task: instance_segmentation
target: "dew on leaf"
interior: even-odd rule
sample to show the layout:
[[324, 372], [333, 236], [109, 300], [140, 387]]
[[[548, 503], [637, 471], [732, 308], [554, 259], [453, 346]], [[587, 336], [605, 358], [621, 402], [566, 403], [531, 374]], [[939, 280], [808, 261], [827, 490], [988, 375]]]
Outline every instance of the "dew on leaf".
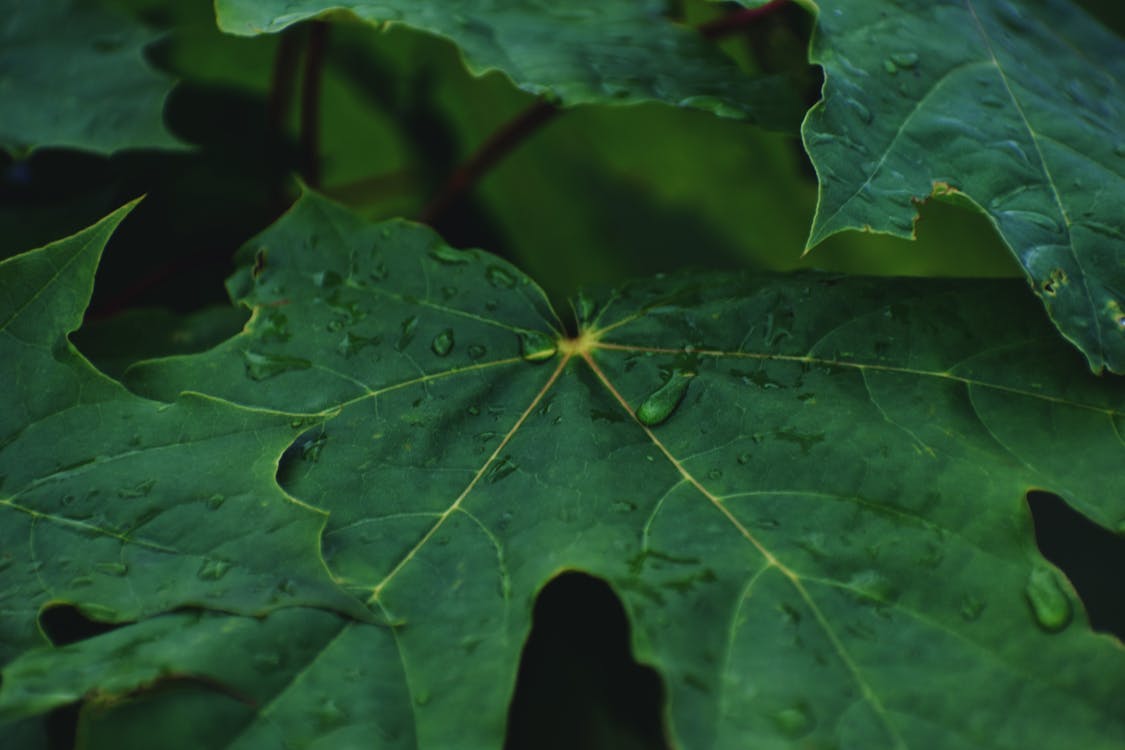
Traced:
[[418, 320], [417, 316], [409, 316], [401, 322], [400, 328], [401, 332], [398, 340], [395, 345], [396, 351], [403, 351], [411, 342], [415, 337]]
[[254, 380], [259, 381], [274, 377], [284, 373], [306, 369], [310, 367], [311, 363], [305, 359], [279, 355], [264, 354], [247, 350], [242, 352], [247, 376]]
[[656, 426], [668, 420], [680, 404], [685, 396], [691, 381], [695, 376], [695, 372], [676, 370], [671, 373], [667, 381], [647, 397], [636, 410], [636, 419], [646, 426]]
[[224, 503], [226, 499], [223, 494], [216, 493], [210, 496], [207, 501], [207, 504], [210, 509], [215, 510], [219, 509]]
[[472, 259], [473, 255], [469, 252], [445, 246], [439, 246], [430, 251], [430, 257], [439, 262], [446, 265], [459, 265], [466, 264]]
[[381, 340], [380, 336], [367, 337], [356, 335], [347, 331], [337, 346], [337, 352], [343, 356], [349, 358], [353, 356], [366, 347], [379, 344]]
[[870, 124], [872, 120], [872, 114], [866, 105], [856, 99], [848, 97], [844, 99], [845, 104], [852, 109], [864, 124]]
[[420, 706], [425, 706], [432, 699], [429, 691], [422, 689], [415, 694], [415, 703]]
[[1049, 633], [1061, 632], [1069, 625], [1073, 616], [1073, 605], [1053, 571], [1049, 567], [1037, 566], [1030, 572], [1025, 589], [1025, 596], [1035, 619], [1041, 629]]
[[806, 734], [816, 725], [811, 712], [805, 707], [799, 705], [777, 711], [770, 716], [776, 728], [782, 733], [792, 738], [800, 737]]
[[723, 474], [722, 470], [718, 468], [712, 468], [707, 475], [708, 479], [713, 480], [718, 480], [722, 478]]
[[468, 347], [467, 351], [470, 358], [475, 360], [483, 357], [487, 353], [487, 349], [484, 345], [478, 344], [473, 344]]
[[319, 725], [323, 728], [328, 728], [342, 724], [347, 717], [345, 712], [339, 707], [335, 701], [330, 699], [321, 704], [315, 711], [315, 717]]
[[506, 269], [500, 266], [494, 265], [490, 265], [486, 271], [486, 277], [492, 286], [500, 288], [513, 288], [516, 283], [516, 277]]
[[456, 287], [452, 286], [443, 286], [441, 290], [442, 295], [443, 299], [447, 301], [451, 299], [456, 295], [458, 291]]
[[883, 61], [883, 66], [886, 72], [890, 74], [896, 74], [898, 69], [895, 63], [889, 58], [888, 58]]
[[519, 335], [521, 356], [525, 361], [536, 363], [545, 361], [554, 356], [557, 351], [557, 344], [553, 338], [541, 332], [535, 331], [524, 331]]
[[972, 622], [978, 620], [986, 607], [985, 603], [977, 597], [970, 595], [965, 595], [962, 599], [960, 609], [961, 617], [968, 622]]
[[750, 462], [752, 458], [752, 454], [749, 452], [744, 452], [739, 455], [737, 459], [738, 463], [744, 465]]
[[133, 499], [143, 497], [148, 495], [156, 484], [156, 480], [144, 480], [130, 487], [123, 488], [117, 491], [118, 496], [124, 499]]
[[438, 356], [443, 357], [448, 355], [453, 350], [455, 342], [453, 330], [448, 328], [435, 335], [431, 343], [431, 350]]
[[95, 570], [106, 575], [117, 577], [123, 577], [128, 571], [128, 567], [125, 563], [117, 562], [101, 562], [94, 565]]
[[509, 476], [518, 469], [517, 464], [508, 457], [503, 457], [490, 468], [487, 474], [487, 478], [490, 483], [495, 483]]
[[317, 287], [328, 288], [339, 286], [342, 281], [342, 277], [337, 272], [329, 270], [317, 272], [313, 274], [313, 282]]
[[912, 68], [918, 64], [920, 58], [918, 54], [913, 52], [901, 52], [891, 54], [889, 60], [895, 65], [901, 68]]
[[212, 581], [216, 581], [224, 577], [232, 566], [230, 562], [214, 559], [208, 559], [203, 562], [197, 573], [197, 577], [203, 580]]
[[389, 272], [384, 262], [380, 261], [374, 264], [369, 274], [371, 279], [377, 282], [384, 281], [389, 276]]

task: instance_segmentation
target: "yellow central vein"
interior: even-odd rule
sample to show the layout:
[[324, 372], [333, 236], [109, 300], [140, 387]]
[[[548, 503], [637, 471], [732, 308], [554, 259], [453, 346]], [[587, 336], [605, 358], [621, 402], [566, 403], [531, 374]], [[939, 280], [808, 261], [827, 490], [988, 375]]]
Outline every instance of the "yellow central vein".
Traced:
[[[896, 728], [891, 722], [886, 709], [841, 641], [819, 607], [808, 592], [799, 574], [786, 566], [746, 528], [724, 504], [720, 498], [709, 491], [670, 451], [649, 427], [638, 421], [634, 410], [597, 364], [587, 350], [580, 354], [595, 375], [681, 476], [705, 497], [764, 558], [768, 567], [774, 567], [788, 579], [812, 613], [864, 698], [871, 706], [894, 741], [895, 747], [905, 749], [906, 745]], [[600, 342], [596, 346], [603, 348], [612, 348]]]
[[454, 501], [437, 519], [428, 531], [402, 559], [371, 591], [369, 603], [378, 601], [380, 594], [393, 579], [418, 553], [446, 522], [450, 516], [458, 510], [465, 499], [473, 490], [528, 418], [538, 406], [559, 377], [570, 359], [569, 355], [561, 358], [554, 371], [517, 420], [507, 432], [494, 450], [477, 471], [470, 482]]
[[[830, 366], [854, 369], [862, 372], [874, 371], [934, 378], [990, 389], [1114, 416], [1123, 414], [1115, 409], [1076, 402], [1042, 393], [1002, 385], [955, 374], [947, 371], [922, 370], [898, 366], [827, 359], [802, 355], [793, 355], [747, 352], [734, 352], [719, 350], [693, 348], [689, 354], [710, 357], [719, 357], [792, 362], [804, 364]], [[617, 351], [682, 355], [689, 352], [682, 348], [642, 346], [610, 343], [598, 340], [594, 348]]]

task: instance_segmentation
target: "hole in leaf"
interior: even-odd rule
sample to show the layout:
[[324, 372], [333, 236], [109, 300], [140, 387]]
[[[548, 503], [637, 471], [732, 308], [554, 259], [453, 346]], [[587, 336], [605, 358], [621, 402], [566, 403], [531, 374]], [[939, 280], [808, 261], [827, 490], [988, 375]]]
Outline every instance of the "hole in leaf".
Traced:
[[80, 611], [78, 607], [68, 604], [58, 604], [46, 608], [39, 614], [39, 623], [42, 630], [54, 646], [64, 646], [84, 640], [118, 629], [123, 624], [101, 622], [89, 618]]
[[577, 747], [586, 750], [661, 750], [668, 747], [663, 730], [664, 688], [655, 670], [635, 662], [631, 654], [629, 624], [620, 601], [604, 581], [580, 573], [566, 573], [551, 581], [538, 596], [534, 610], [532, 631], [524, 648], [515, 693], [511, 704], [505, 750], [572, 750]]
[[1093, 629], [1113, 634], [1125, 641], [1125, 538], [1099, 526], [1072, 508], [1058, 496], [1048, 492], [1030, 491], [1026, 497], [1033, 517], [1037, 541], [1041, 553], [1067, 575], [1083, 602]]

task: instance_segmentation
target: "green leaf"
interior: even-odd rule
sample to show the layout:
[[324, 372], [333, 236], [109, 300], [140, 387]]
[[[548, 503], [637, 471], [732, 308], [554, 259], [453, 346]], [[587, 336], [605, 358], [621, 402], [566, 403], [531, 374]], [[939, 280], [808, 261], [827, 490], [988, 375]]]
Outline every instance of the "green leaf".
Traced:
[[648, 0], [584, 0], [580, 2], [533, 4], [455, 0], [421, 3], [414, 0], [391, 0], [375, 5], [354, 2], [334, 3], [318, 0], [216, 0], [219, 28], [234, 34], [249, 35], [278, 32], [298, 22], [342, 9], [371, 24], [401, 24], [454, 41], [463, 52], [466, 63], [476, 75], [499, 69], [522, 89], [538, 94], [546, 94], [565, 105], [592, 103], [626, 104], [655, 101], [707, 110], [728, 117], [746, 118], [770, 128], [791, 130], [799, 119], [801, 105], [791, 84], [782, 76], [748, 76], [695, 32], [664, 17], [665, 3]]
[[1092, 369], [1125, 372], [1125, 223], [1120, 207], [1125, 201], [1125, 103], [1120, 82], [1125, 79], [1125, 45], [1065, 0], [1043, 0], [1021, 7], [1009, 2], [908, 2], [827, 0], [820, 5], [811, 58], [826, 68], [825, 96], [804, 121], [804, 139], [821, 181], [820, 201], [808, 245], [851, 227], [910, 237], [916, 200], [945, 192], [965, 197], [987, 214], [1015, 256], [1058, 329], [1085, 354]]
[[144, 60], [142, 49], [156, 37], [124, 15], [108, 11], [100, 3], [77, 0], [43, 0], [35, 2], [4, 0], [0, 9], [5, 22], [0, 28], [0, 148], [26, 149], [38, 146], [64, 146], [106, 153], [126, 148], [177, 147], [179, 143], [166, 131], [162, 119], [163, 103], [172, 81], [151, 68]]
[[67, 341], [67, 334], [77, 328], [92, 288], [94, 270], [109, 235], [132, 208], [131, 204], [74, 236], [0, 263], [0, 360], [5, 363], [5, 386], [0, 397], [0, 564], [4, 575], [0, 596], [0, 660], [43, 641], [35, 622], [45, 605], [74, 604], [95, 620], [121, 622], [188, 605], [257, 614], [284, 606], [315, 604], [361, 613], [331, 579], [317, 551], [325, 516], [288, 496], [273, 481], [279, 456], [296, 435], [321, 419], [243, 409], [197, 394], [186, 394], [169, 406], [139, 398], [96, 371]]
[[[384, 747], [501, 747], [508, 700], [534, 596], [559, 571], [578, 569], [605, 578], [625, 601], [637, 657], [658, 669], [667, 687], [669, 727], [677, 746], [690, 747], [1113, 748], [1125, 729], [1125, 649], [1092, 631], [1071, 586], [1036, 550], [1024, 496], [1031, 487], [1053, 490], [1096, 522], [1115, 528], [1125, 516], [1120, 489], [1125, 403], [1119, 382], [1092, 376], [1063, 343], [1046, 336], [1027, 295], [1012, 282], [883, 281], [826, 276], [674, 275], [577, 300], [583, 333], [564, 339], [534, 282], [483, 252], [450, 250], [425, 228], [399, 222], [368, 224], [314, 195], [306, 195], [284, 219], [248, 245], [230, 289], [254, 309], [246, 331], [205, 354], [154, 361], [131, 370], [133, 386], [163, 399], [189, 388], [270, 410], [337, 411], [295, 443], [278, 477], [290, 494], [329, 511], [323, 551], [333, 573], [386, 620], [385, 626], [277, 612], [255, 628], [284, 616], [295, 636], [279, 646], [268, 684], [257, 685], [237, 647], [223, 652], [209, 618], [175, 629], [126, 666], [110, 657], [126, 644], [148, 642], [154, 625], [141, 624], [67, 648], [30, 653], [4, 671], [5, 711], [28, 711], [108, 685], [120, 693], [157, 669], [188, 670], [259, 700], [208, 746], [248, 748], [314, 741]], [[137, 711], [122, 732], [142, 731], [145, 713]], [[66, 683], [35, 683], [44, 670]], [[206, 655], [182, 653], [186, 642]]]

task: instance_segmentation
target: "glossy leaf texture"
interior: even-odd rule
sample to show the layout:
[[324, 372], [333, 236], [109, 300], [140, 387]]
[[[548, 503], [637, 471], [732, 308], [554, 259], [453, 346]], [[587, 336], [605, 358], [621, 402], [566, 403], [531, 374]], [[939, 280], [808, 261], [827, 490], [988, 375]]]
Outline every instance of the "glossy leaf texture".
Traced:
[[1050, 489], [1102, 526], [1118, 527], [1125, 515], [1120, 492], [1125, 403], [1118, 381], [1095, 377], [1047, 325], [1018, 283], [847, 279], [825, 275], [685, 274], [652, 279], [575, 299], [581, 334], [567, 339], [536, 285], [508, 264], [477, 251], [452, 251], [426, 228], [403, 222], [369, 224], [311, 193], [247, 248], [230, 290], [254, 311], [245, 331], [209, 352], [134, 365], [127, 382], [150, 397], [170, 399], [189, 388], [260, 410], [330, 414], [293, 444], [277, 476], [288, 493], [329, 513], [322, 549], [333, 574], [370, 606], [382, 625], [289, 609], [259, 620], [205, 613], [173, 622], [156, 618], [64, 648], [35, 650], [6, 667], [0, 706], [15, 716], [90, 694], [111, 702], [156, 675], [187, 675], [210, 688], [191, 700], [161, 692], [132, 713], [127, 702], [103, 721], [86, 712], [109, 747], [115, 732], [158, 731], [162, 720], [205, 733], [208, 747], [269, 748], [279, 743], [420, 748], [497, 748], [535, 595], [558, 572], [578, 569], [606, 579], [622, 599], [631, 620], [634, 653], [665, 679], [672, 742], [679, 747], [1114, 748], [1125, 731], [1125, 652], [1118, 641], [1092, 632], [1069, 582], [1037, 553], [1024, 496], [1031, 487]]
[[36, 624], [44, 606], [73, 605], [94, 621], [121, 622], [189, 605], [257, 615], [284, 606], [315, 604], [363, 615], [331, 579], [317, 550], [325, 515], [287, 496], [274, 482], [277, 461], [293, 438], [320, 418], [247, 410], [196, 393], [166, 405], [137, 397], [96, 371], [67, 341], [67, 333], [77, 328], [92, 288], [93, 276], [104, 243], [131, 207], [125, 207], [82, 233], [0, 263], [0, 359], [4, 364], [5, 387], [0, 398], [0, 570], [0, 659], [6, 661], [28, 648], [46, 643]]
[[421, 3], [414, 0], [391, 0], [374, 5], [356, 2], [334, 3], [321, 0], [216, 0], [219, 28], [234, 34], [249, 35], [276, 32], [301, 21], [342, 10], [374, 25], [401, 24], [451, 40], [462, 50], [467, 66], [477, 74], [498, 69], [526, 91], [546, 95], [564, 105], [597, 103], [622, 104], [655, 101], [707, 110], [728, 117], [744, 118], [773, 129], [793, 130], [799, 121], [802, 105], [790, 81], [779, 75], [747, 75], [695, 31], [669, 20], [665, 3], [651, 0], [584, 0], [566, 3], [447, 0]]
[[826, 0], [820, 7], [810, 57], [827, 72], [823, 98], [806, 119], [802, 134], [821, 181], [820, 201], [809, 240], [810, 246], [837, 232], [853, 227], [910, 237], [916, 201], [941, 193], [966, 197], [985, 212], [1015, 256], [1058, 329], [1085, 354], [1092, 369], [1125, 372], [1125, 219], [1120, 207], [1125, 201], [1125, 102], [1125, 44], [1066, 0], [1037, 0], [1033, 2]]
[[157, 37], [122, 13], [111, 11], [106, 3], [82, 0], [0, 1], [0, 147], [12, 150], [41, 146], [72, 147], [106, 154], [123, 148], [180, 147], [177, 141], [165, 129], [162, 116], [164, 101], [173, 81], [150, 66], [144, 58], [143, 49]]

